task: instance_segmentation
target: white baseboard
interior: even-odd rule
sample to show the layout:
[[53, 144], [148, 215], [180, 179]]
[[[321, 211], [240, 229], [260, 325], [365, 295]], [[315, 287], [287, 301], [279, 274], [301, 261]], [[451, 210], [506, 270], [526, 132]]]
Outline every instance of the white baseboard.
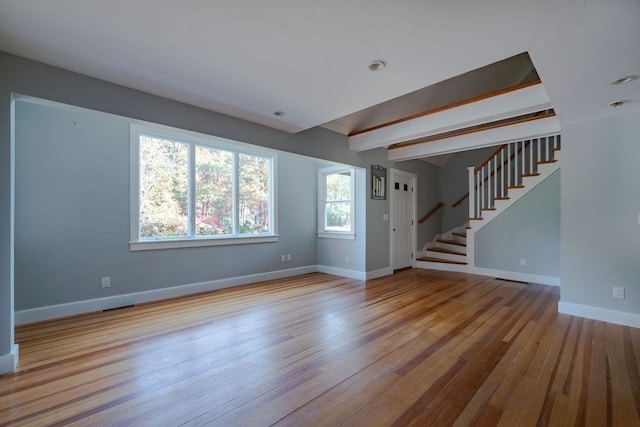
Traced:
[[19, 356], [19, 346], [16, 344], [12, 344], [11, 352], [5, 355], [0, 355], [0, 375], [6, 373], [12, 372], [16, 370], [18, 364]]
[[560, 278], [556, 277], [531, 274], [491, 269], [462, 265], [442, 263], [423, 261], [418, 261], [417, 267], [438, 270], [474, 274], [502, 279], [556, 286], [560, 286]]
[[504, 279], [511, 280], [555, 286], [560, 286], [561, 281], [559, 277], [548, 276], [524, 273], [507, 271], [477, 267], [470, 267], [468, 273], [489, 276]]
[[366, 280], [371, 280], [380, 277], [382, 277], [393, 274], [393, 270], [391, 267], [387, 267], [382, 269], [366, 272]]
[[229, 278], [197, 283], [113, 296], [23, 310], [15, 311], [15, 324], [18, 325], [102, 310], [136, 304], [183, 296], [262, 281], [271, 280], [319, 271], [319, 269], [314, 265], [283, 270]]
[[560, 313], [567, 314], [610, 323], [639, 328], [640, 328], [640, 314], [619, 311], [597, 307], [577, 304], [559, 301], [558, 306], [558, 312]]
[[329, 274], [360, 280], [366, 280], [366, 273], [364, 272], [346, 269], [340, 268], [321, 265], [317, 265], [317, 271], [323, 273]]

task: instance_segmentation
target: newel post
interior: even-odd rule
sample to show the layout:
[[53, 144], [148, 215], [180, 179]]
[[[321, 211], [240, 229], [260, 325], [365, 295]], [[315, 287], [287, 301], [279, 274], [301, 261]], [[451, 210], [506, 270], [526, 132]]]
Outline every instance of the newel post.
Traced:
[[475, 211], [475, 207], [476, 203], [475, 200], [476, 195], [475, 188], [475, 167], [472, 166], [467, 168], [468, 169], [469, 191], [469, 218], [476, 218]]

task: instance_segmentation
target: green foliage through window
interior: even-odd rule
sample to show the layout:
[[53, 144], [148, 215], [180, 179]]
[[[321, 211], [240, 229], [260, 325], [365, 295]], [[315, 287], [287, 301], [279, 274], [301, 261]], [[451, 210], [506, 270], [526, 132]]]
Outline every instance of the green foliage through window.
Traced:
[[186, 141], [176, 140], [140, 133], [138, 138], [139, 164], [139, 236], [140, 240], [267, 234], [272, 233], [271, 174], [273, 158], [234, 151]]

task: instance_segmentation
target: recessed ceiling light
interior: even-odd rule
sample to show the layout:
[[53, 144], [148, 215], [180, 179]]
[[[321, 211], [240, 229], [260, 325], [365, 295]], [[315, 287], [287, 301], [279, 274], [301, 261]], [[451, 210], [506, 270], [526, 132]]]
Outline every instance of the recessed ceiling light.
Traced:
[[614, 108], [622, 106], [629, 101], [625, 100], [618, 100], [620, 101], [616, 101], [609, 103], [609, 106]]
[[285, 115], [285, 112], [281, 111], [275, 111], [273, 114], [278, 117], [281, 117]]
[[368, 65], [368, 69], [371, 71], [379, 71], [385, 68], [386, 64], [384, 61], [380, 60], [373, 60], [375, 61], [371, 61]]
[[624, 84], [635, 80], [638, 78], [638, 75], [629, 75], [624, 77], [623, 77], [613, 81], [611, 84], [614, 85]]

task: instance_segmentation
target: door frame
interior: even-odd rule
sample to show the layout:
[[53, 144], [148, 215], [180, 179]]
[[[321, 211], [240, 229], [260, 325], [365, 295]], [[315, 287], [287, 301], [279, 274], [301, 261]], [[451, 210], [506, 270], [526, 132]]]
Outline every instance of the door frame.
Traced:
[[390, 255], [389, 264], [392, 271], [394, 268], [394, 258], [395, 252], [394, 237], [395, 235], [393, 229], [395, 212], [394, 211], [394, 192], [393, 183], [396, 176], [410, 179], [412, 190], [410, 211], [412, 216], [411, 220], [410, 239], [412, 258], [411, 266], [416, 268], [417, 224], [417, 174], [392, 168], [389, 168], [388, 192], [389, 196], [389, 211]]

